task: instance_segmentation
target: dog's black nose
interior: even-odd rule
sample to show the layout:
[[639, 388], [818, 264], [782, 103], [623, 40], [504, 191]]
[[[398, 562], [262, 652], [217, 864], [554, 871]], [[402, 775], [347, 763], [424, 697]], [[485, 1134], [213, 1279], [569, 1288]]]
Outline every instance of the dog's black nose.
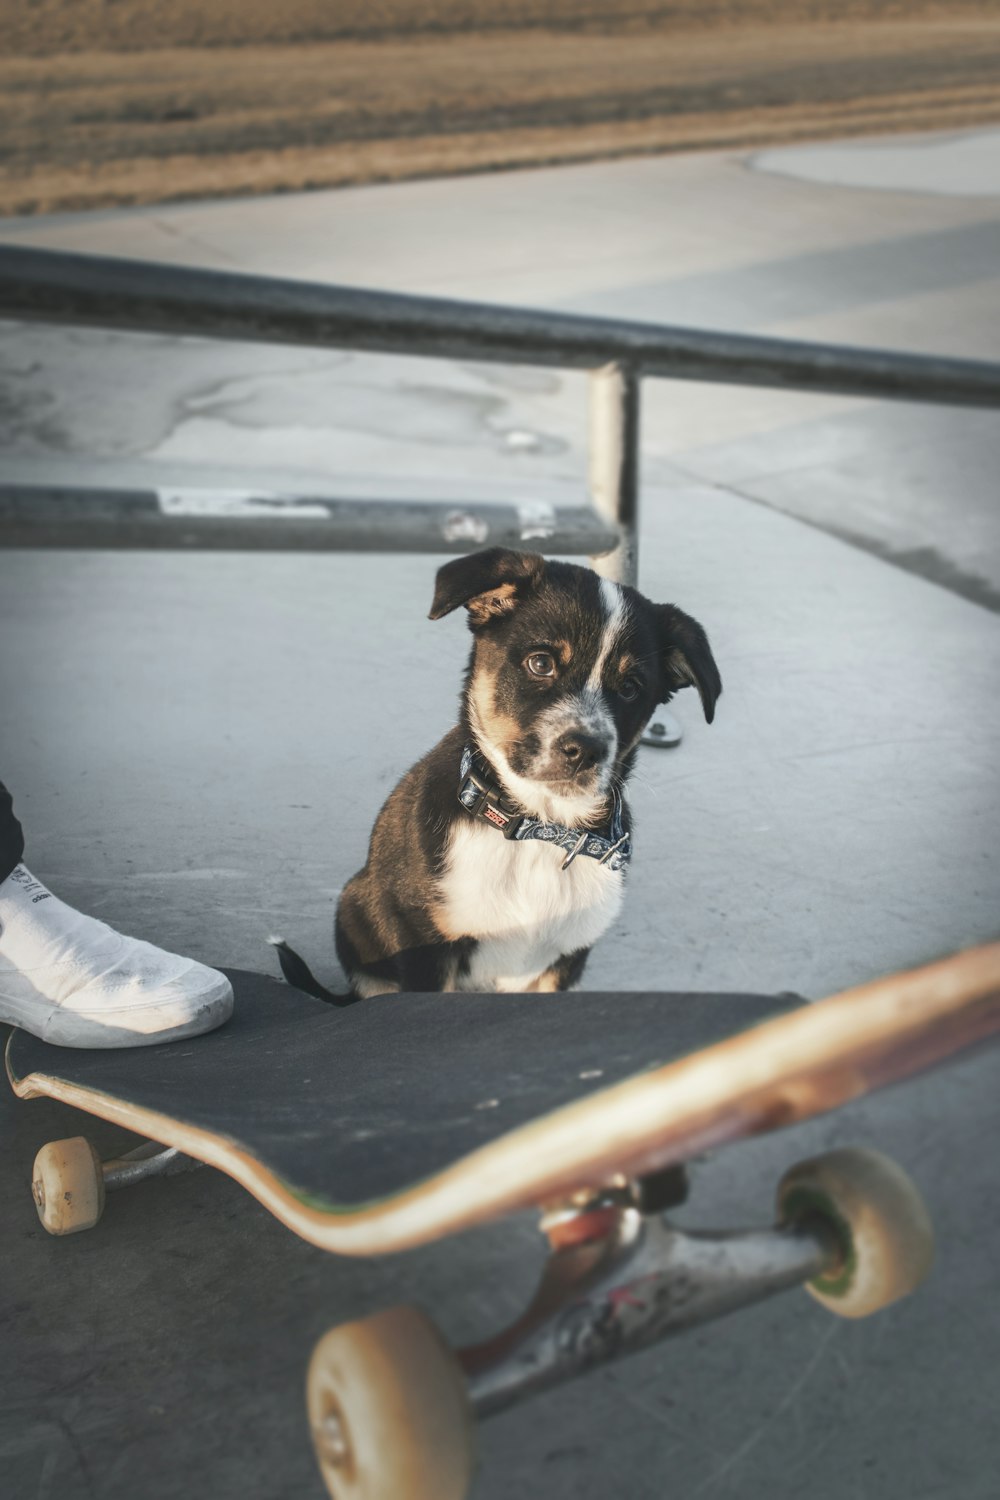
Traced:
[[557, 742], [557, 749], [563, 758], [568, 771], [573, 776], [589, 769], [603, 759], [607, 748], [607, 741], [601, 736], [578, 730], [563, 735]]

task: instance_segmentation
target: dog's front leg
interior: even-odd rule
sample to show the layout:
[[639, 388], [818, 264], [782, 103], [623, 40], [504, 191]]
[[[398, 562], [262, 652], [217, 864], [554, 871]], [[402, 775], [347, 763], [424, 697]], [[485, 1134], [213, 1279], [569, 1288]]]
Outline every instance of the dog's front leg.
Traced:
[[568, 955], [563, 955], [551, 966], [526, 987], [527, 992], [551, 993], [569, 990], [578, 982], [582, 976], [589, 955], [590, 949], [582, 949]]

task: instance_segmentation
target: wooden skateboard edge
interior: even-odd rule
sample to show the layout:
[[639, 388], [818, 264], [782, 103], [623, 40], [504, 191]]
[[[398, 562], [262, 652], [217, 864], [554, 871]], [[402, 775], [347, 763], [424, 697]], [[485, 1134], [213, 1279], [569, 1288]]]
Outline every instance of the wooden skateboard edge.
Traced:
[[[18, 1098], [47, 1096], [193, 1156], [236, 1180], [286, 1227], [321, 1250], [355, 1256], [385, 1254], [416, 1247], [573, 1190], [664, 1167], [739, 1138], [782, 1128], [831, 1111], [888, 1083], [909, 1077], [1000, 1031], [1000, 944], [996, 942], [917, 969], [885, 977], [767, 1021], [685, 1058], [600, 1091], [521, 1126], [420, 1182], [388, 1197], [356, 1205], [315, 1207], [236, 1142], [160, 1113], [39, 1072], [15, 1079], [7, 1057], [8, 1078]], [[580, 1149], [586, 1140], [600, 1140], [599, 1151]]]

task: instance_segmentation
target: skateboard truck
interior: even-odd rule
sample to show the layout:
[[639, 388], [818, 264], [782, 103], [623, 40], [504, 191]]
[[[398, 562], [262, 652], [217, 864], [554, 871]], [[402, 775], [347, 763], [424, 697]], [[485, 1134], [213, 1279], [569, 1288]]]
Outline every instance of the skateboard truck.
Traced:
[[914, 1290], [929, 1270], [934, 1242], [930, 1222], [919, 1193], [901, 1168], [874, 1151], [838, 1150], [798, 1164], [779, 1183], [775, 1227], [741, 1232], [688, 1232], [643, 1209], [644, 1198], [682, 1201], [686, 1184], [682, 1171], [660, 1173], [650, 1186], [621, 1178], [601, 1190], [584, 1191], [543, 1206], [541, 1225], [552, 1249], [536, 1292], [524, 1315], [489, 1341], [453, 1352], [428, 1317], [413, 1307], [397, 1307], [330, 1331], [314, 1350], [307, 1382], [309, 1417], [320, 1470], [330, 1495], [341, 1500], [466, 1500], [474, 1468], [474, 1423], [593, 1368], [803, 1283], [825, 1307], [848, 1318], [867, 1316]]
[[829, 1272], [842, 1256], [837, 1238], [822, 1218], [780, 1225], [771, 1229], [741, 1233], [687, 1233], [657, 1216], [642, 1213], [628, 1190], [582, 1198], [545, 1213], [541, 1223], [553, 1249], [535, 1295], [524, 1316], [498, 1337], [457, 1354], [467, 1378], [469, 1400], [478, 1417], [486, 1417], [587, 1370]]

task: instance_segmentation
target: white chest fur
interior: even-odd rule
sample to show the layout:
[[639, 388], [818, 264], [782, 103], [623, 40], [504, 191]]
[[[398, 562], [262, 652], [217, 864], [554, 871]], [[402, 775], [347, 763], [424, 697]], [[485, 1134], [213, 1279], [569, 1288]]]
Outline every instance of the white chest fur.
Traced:
[[560, 868], [566, 852], [539, 841], [512, 842], [485, 825], [461, 822], [453, 827], [439, 890], [441, 917], [450, 935], [478, 938], [469, 973], [456, 981], [456, 988], [469, 991], [520, 991], [530, 985], [560, 957], [591, 946], [607, 929], [619, 912], [624, 892], [624, 871], [612, 871], [590, 858], [578, 857], [565, 872]]

